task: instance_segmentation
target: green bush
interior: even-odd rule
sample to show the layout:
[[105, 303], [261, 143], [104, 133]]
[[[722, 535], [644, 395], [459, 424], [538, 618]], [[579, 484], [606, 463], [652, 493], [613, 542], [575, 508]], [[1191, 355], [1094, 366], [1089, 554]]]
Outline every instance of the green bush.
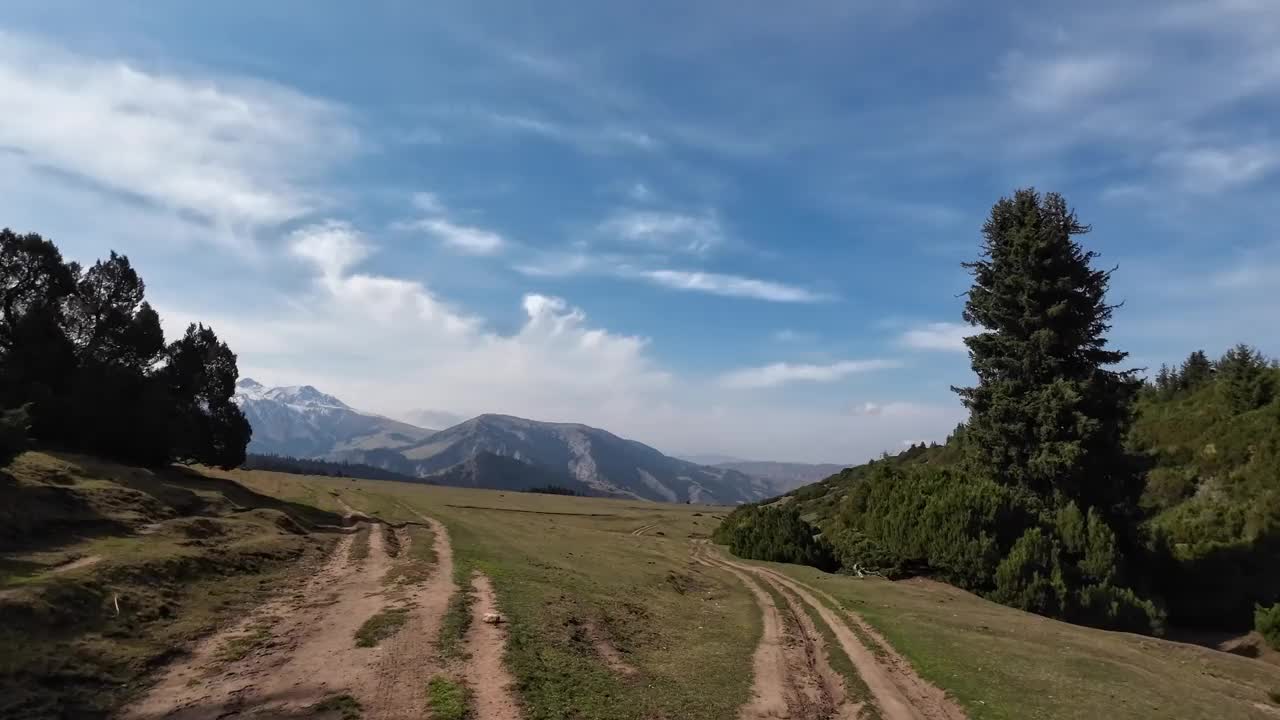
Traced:
[[1270, 647], [1280, 650], [1280, 602], [1268, 608], [1258, 605], [1255, 610], [1255, 629], [1259, 632]]
[[1050, 616], [1060, 616], [1066, 608], [1068, 591], [1060, 568], [1060, 550], [1057, 541], [1039, 528], [1031, 528], [1015, 543], [1007, 555], [999, 564], [995, 572], [995, 589], [989, 594], [992, 600], [1015, 608]]
[[818, 530], [804, 520], [795, 509], [785, 505], [781, 507], [766, 507], [752, 506], [735, 510], [716, 531], [713, 537], [718, 542], [727, 542], [732, 553], [739, 557], [769, 561], [808, 565], [827, 571], [835, 570], [838, 566], [829, 543], [817, 537]]
[[855, 544], [841, 541], [842, 554], [875, 549], [865, 557], [848, 558], [889, 570], [909, 569], [934, 575], [971, 590], [986, 590], [992, 587], [995, 570], [1002, 557], [1001, 549], [1009, 546], [1034, 520], [1031, 501], [1019, 492], [993, 482], [966, 478], [958, 470], [925, 466], [899, 466], [880, 462], [850, 492], [833, 535], [841, 537], [840, 530], [852, 531]]

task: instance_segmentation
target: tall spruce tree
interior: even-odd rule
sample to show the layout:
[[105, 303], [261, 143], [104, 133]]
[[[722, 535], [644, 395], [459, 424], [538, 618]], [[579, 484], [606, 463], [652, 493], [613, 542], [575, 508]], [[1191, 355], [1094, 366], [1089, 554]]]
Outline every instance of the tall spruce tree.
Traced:
[[995, 204], [983, 229], [982, 258], [964, 265], [974, 275], [963, 318], [983, 331], [966, 339], [978, 385], [956, 389], [971, 414], [967, 430], [967, 463], [972, 472], [1035, 493], [1047, 507], [1074, 501], [1083, 509], [1096, 508], [1113, 519], [1132, 513], [1142, 484], [1121, 444], [1131, 420], [1133, 398], [1140, 386], [1134, 372], [1110, 369], [1127, 355], [1107, 348], [1106, 334], [1115, 306], [1106, 303], [1110, 272], [1090, 266], [1097, 254], [1082, 247], [1073, 237], [1089, 232], [1059, 194], [1023, 189]]
[[1215, 372], [1213, 364], [1203, 350], [1196, 350], [1189, 355], [1182, 365], [1178, 376], [1180, 389], [1194, 389], [1212, 380]]

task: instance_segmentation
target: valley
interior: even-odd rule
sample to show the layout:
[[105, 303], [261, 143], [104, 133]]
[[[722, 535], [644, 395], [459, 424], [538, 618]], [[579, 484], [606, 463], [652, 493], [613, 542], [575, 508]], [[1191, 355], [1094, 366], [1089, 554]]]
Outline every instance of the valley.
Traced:
[[[46, 613], [77, 595], [80, 619], [43, 650], [30, 641], [41, 624], [6, 625], [5, 654], [23, 645], [26, 660], [4, 666], [6, 717], [98, 716], [117, 706], [127, 718], [299, 717], [348, 718], [450, 717], [447, 703], [458, 700], [474, 718], [700, 719], [787, 717], [802, 718], [1271, 718], [1277, 713], [1267, 694], [1280, 684], [1276, 665], [1164, 640], [1079, 627], [1009, 609], [940, 583], [829, 575], [807, 567], [733, 559], [707, 539], [728, 508], [535, 494], [239, 470], [156, 475], [75, 457], [28, 453], [10, 466], [23, 491], [61, 486], [89, 499], [106, 490], [126, 527], [87, 541], [74, 536], [38, 550], [6, 553], [8, 573], [0, 590], [0, 613]], [[130, 578], [158, 573], [182, 556], [202, 567], [201, 553], [225, 554], [232, 520], [268, 511], [309, 523], [290, 532], [259, 530], [249, 549], [301, 543], [297, 561], [227, 570], [211, 568], [168, 581], [168, 616], [140, 604], [147, 591]], [[125, 631], [137, 653], [162, 638], [174, 649], [149, 661], [124, 663], [100, 653]], [[247, 589], [203, 611], [195, 628], [203, 577]], [[216, 542], [158, 541], [204, 518], [224, 530]], [[198, 512], [158, 522], [134, 514], [163, 512], [145, 496], [173, 501], [187, 490], [205, 504], [178, 503], [169, 513]], [[102, 671], [126, 682], [111, 705], [89, 709], [109, 697], [82, 684]], [[77, 681], [59, 671], [45, 651], [81, 658]], [[70, 556], [103, 559], [59, 573]], [[489, 611], [502, 614], [498, 626], [483, 622]], [[361, 648], [362, 630], [378, 639]]]

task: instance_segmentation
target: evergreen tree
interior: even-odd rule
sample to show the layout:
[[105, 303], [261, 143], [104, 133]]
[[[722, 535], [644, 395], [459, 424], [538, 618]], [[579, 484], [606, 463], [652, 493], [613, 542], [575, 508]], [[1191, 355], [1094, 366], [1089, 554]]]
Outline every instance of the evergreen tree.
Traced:
[[58, 394], [70, 373], [74, 359], [63, 329], [63, 307], [65, 300], [75, 289], [74, 277], [75, 265], [66, 265], [55, 245], [36, 234], [18, 235], [6, 228], [0, 232], [0, 406], [12, 407], [31, 402], [40, 402]]
[[1181, 366], [1181, 370], [1176, 377], [1179, 389], [1192, 390], [1212, 380], [1214, 373], [1213, 363], [1209, 359], [1203, 350], [1196, 350], [1190, 354]]
[[1090, 267], [1096, 253], [1083, 249], [1073, 237], [1089, 232], [1059, 194], [1023, 189], [995, 204], [983, 229], [983, 257], [965, 265], [975, 277], [964, 310], [964, 320], [984, 330], [965, 339], [979, 383], [974, 387], [956, 389], [971, 414], [967, 430], [969, 470], [1005, 484], [1028, 489], [1050, 506], [1076, 501], [1082, 509], [1098, 507], [1108, 516], [1129, 515], [1135, 506], [1141, 483], [1121, 445], [1131, 418], [1132, 401], [1140, 385], [1133, 372], [1108, 369], [1126, 358], [1126, 353], [1108, 349], [1105, 335], [1115, 306], [1106, 303], [1110, 272]]
[[171, 344], [167, 350], [168, 364], [161, 373], [174, 404], [174, 417], [171, 424], [173, 457], [186, 462], [197, 462], [229, 468], [242, 464], [251, 434], [250, 424], [232, 400], [238, 375], [235, 354], [218, 338], [211, 328], [192, 323], [183, 338]]
[[1274, 394], [1274, 375], [1270, 370], [1267, 359], [1257, 350], [1245, 344], [1241, 343], [1226, 352], [1217, 365], [1217, 374], [1221, 390], [1232, 412], [1241, 413], [1255, 409], [1269, 403]]

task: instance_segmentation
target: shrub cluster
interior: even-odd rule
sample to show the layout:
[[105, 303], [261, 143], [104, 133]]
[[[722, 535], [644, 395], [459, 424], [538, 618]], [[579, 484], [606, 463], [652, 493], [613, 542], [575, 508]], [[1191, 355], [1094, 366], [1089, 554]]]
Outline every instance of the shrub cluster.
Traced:
[[[144, 284], [126, 257], [114, 254], [86, 269], [73, 262], [65, 262], [55, 244], [36, 234], [19, 235], [5, 229], [0, 235], [0, 408], [27, 408], [30, 437], [37, 442], [150, 466], [172, 460], [191, 461], [230, 467], [242, 463], [251, 428], [232, 399], [237, 376], [236, 357], [210, 328], [192, 324], [181, 339], [166, 344], [158, 315], [144, 299]], [[13, 448], [17, 421], [5, 418], [3, 447]]]

